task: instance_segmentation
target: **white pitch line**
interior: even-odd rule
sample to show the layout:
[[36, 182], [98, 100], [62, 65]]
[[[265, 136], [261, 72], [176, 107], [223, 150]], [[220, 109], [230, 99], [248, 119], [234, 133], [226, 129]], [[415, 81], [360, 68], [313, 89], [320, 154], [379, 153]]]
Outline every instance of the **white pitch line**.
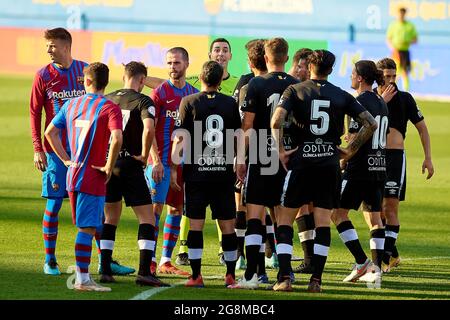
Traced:
[[[433, 257], [426, 257], [408, 258], [401, 258], [401, 261], [407, 261], [426, 260], [437, 260], [450, 259], [450, 256], [437, 256]], [[353, 264], [350, 262], [340, 262], [334, 261], [336, 262], [328, 262], [325, 264], [330, 265], [336, 265], [349, 264]]]
[[[178, 282], [174, 284], [173, 284], [169, 287], [158, 287], [154, 288], [144, 291], [129, 299], [130, 300], [147, 300], [156, 294], [169, 289], [182, 285], [186, 282], [184, 281], [180, 282]], [[223, 279], [223, 276], [206, 276], [202, 278], [208, 280], [218, 280]]]

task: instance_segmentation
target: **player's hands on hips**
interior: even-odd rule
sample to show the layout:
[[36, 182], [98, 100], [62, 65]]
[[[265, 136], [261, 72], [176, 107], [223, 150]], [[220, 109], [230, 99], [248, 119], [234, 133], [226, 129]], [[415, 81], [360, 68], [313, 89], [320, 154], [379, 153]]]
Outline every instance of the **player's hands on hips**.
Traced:
[[279, 154], [279, 158], [282, 165], [285, 170], [285, 171], [289, 171], [288, 170], [287, 166], [289, 161], [290, 155], [297, 151], [298, 147], [297, 147], [293, 149], [288, 151], [280, 152]]
[[386, 88], [386, 89], [381, 95], [383, 99], [386, 103], [390, 102], [393, 97], [394, 97], [397, 92], [395, 86], [391, 84]]
[[107, 184], [111, 177], [113, 171], [111, 167], [107, 166], [99, 167], [101, 166], [96, 166], [92, 165], [92, 168], [104, 173], [105, 173], [106, 177], [105, 185], [106, 184]]
[[422, 174], [426, 173], [425, 172], [425, 168], [428, 172], [428, 174], [426, 178], [427, 180], [431, 178], [434, 174], [434, 168], [431, 159], [426, 159], [423, 161], [422, 168]]
[[177, 180], [177, 169], [178, 168], [174, 167], [172, 169], [171, 167], [170, 180], [170, 187], [174, 190], [179, 192], [180, 190], [181, 192], [181, 187], [178, 185]]
[[164, 177], [164, 167], [162, 163], [160, 162], [156, 163], [155, 162], [152, 168], [152, 178], [156, 183], [160, 183]]
[[242, 182], [246, 181], [245, 180], [246, 175], [247, 171], [247, 167], [245, 163], [243, 164], [236, 164], [236, 174], [238, 179]]
[[47, 161], [45, 152], [35, 152], [34, 155], [34, 167], [41, 171], [45, 171], [47, 167]]

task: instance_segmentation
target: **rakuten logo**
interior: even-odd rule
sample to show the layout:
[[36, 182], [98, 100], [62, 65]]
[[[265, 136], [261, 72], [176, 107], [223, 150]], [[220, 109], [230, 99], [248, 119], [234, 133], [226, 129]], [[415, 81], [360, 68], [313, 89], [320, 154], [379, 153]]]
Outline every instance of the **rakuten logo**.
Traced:
[[86, 93], [85, 90], [74, 90], [76, 89], [69, 91], [65, 90], [57, 92], [54, 92], [52, 93], [53, 99], [58, 99], [65, 100], [75, 98], [83, 95]]

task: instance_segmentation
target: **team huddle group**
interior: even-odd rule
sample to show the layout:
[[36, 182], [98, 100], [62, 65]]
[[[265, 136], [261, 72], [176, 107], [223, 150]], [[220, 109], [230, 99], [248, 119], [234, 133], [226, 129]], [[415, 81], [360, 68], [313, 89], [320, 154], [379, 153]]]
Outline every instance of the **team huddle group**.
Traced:
[[[122, 197], [138, 218], [139, 268], [135, 283], [150, 286], [168, 286], [156, 274], [175, 274], [188, 277], [186, 287], [204, 287], [201, 269], [204, 244], [203, 229], [208, 205], [217, 224], [220, 245], [219, 260], [226, 267], [225, 286], [231, 289], [255, 289], [269, 282], [265, 268], [278, 268], [277, 280], [266, 288], [276, 291], [292, 291], [296, 273], [311, 274], [307, 291], [321, 293], [322, 279], [331, 241], [330, 223], [334, 223], [342, 240], [355, 258], [355, 264], [344, 282], [364, 281], [381, 285], [382, 275], [401, 263], [395, 243], [399, 232], [398, 205], [405, 198], [406, 180], [405, 136], [408, 121], [412, 122], [419, 132], [425, 155], [421, 173], [428, 171], [427, 180], [434, 174], [429, 136], [424, 119], [411, 94], [398, 90], [395, 81], [397, 66], [394, 60], [385, 58], [377, 62], [362, 60], [355, 62], [351, 76], [351, 87], [356, 90], [357, 98], [327, 81], [335, 63], [335, 56], [327, 50], [300, 49], [295, 53], [289, 73], [285, 72], [289, 47], [284, 38], [258, 39], [247, 42], [248, 64], [252, 72], [237, 78], [228, 73], [228, 64], [232, 57], [231, 45], [225, 38], [218, 38], [211, 43], [209, 57], [198, 76], [186, 77], [189, 61], [189, 53], [183, 47], [173, 47], [166, 53], [169, 80], [148, 76], [146, 65], [134, 60], [124, 65], [124, 88], [105, 95], [110, 71], [105, 64], [97, 62], [89, 64], [71, 58], [71, 34], [63, 28], [47, 29], [44, 36], [52, 63], [37, 71], [32, 90], [30, 108], [35, 167], [43, 172], [43, 197], [48, 198], [43, 220], [45, 255], [44, 274], [61, 275], [55, 254], [58, 231], [58, 214], [65, 196], [70, 198], [73, 222], [78, 228], [75, 244], [76, 274], [75, 291], [112, 291], [109, 287], [96, 283], [89, 274], [93, 237], [96, 241], [99, 257], [99, 282], [104, 283], [116, 282], [114, 276], [135, 273], [134, 269], [121, 265], [113, 259], [116, 231], [122, 211]], [[370, 231], [370, 260], [365, 253], [347, 213], [361, 208]], [[155, 255], [161, 215], [165, 204], [168, 208], [163, 230], [161, 259], [158, 265]], [[293, 258], [294, 224], [298, 229], [298, 235], [304, 254], [303, 260]], [[172, 253], [179, 239], [180, 247], [176, 262], [179, 266], [190, 265], [191, 273], [172, 264]], [[41, 137], [42, 109], [46, 114], [44, 143]], [[246, 270], [242, 278], [236, 279], [235, 270]], [[150, 96], [141, 93], [146, 86], [152, 88]], [[230, 136], [226, 130], [242, 133]], [[343, 135], [346, 142], [345, 148], [340, 142]], [[303, 261], [293, 268], [292, 261]]]

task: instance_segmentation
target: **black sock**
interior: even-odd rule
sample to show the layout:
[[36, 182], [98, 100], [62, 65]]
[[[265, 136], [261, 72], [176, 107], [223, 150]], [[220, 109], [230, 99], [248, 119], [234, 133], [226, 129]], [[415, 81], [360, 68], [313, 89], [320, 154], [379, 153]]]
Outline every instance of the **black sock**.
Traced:
[[267, 214], [266, 217], [266, 227], [267, 241], [270, 248], [272, 252], [272, 254], [276, 254], [275, 234], [275, 230], [274, 225], [270, 216], [270, 214]]
[[235, 230], [237, 238], [237, 245], [238, 255], [243, 257], [244, 259], [245, 257], [244, 249], [245, 247], [245, 234], [247, 226], [246, 216], [246, 212], [244, 211], [237, 211], [236, 214], [235, 226]]
[[140, 250], [140, 254], [139, 269], [138, 274], [142, 276], [148, 276], [150, 273], [150, 266], [154, 249], [155, 251], [155, 227], [150, 224], [140, 224], [138, 231], [138, 243]]
[[396, 245], [394, 245], [392, 253], [392, 257], [395, 258], [399, 257], [399, 255]]
[[331, 242], [331, 234], [330, 227], [316, 227], [316, 234], [314, 242], [314, 253], [312, 263], [314, 270], [313, 275], [312, 273], [311, 279], [316, 279], [321, 280], [324, 268], [327, 258], [329, 249]]
[[114, 248], [115, 237], [117, 226], [110, 224], [104, 224], [100, 242], [101, 258], [102, 274], [108, 275], [112, 275], [111, 265], [113, 248]]
[[302, 216], [296, 220], [298, 231], [299, 238], [301, 243], [304, 254], [304, 264], [310, 264], [313, 255], [315, 230], [314, 217], [312, 213], [311, 214]]
[[386, 225], [385, 232], [385, 244], [384, 248], [383, 261], [385, 264], [389, 264], [389, 260], [390, 258], [393, 254], [393, 249], [395, 245], [396, 240], [398, 236], [400, 226]]
[[370, 246], [372, 258], [373, 263], [379, 267], [381, 268], [381, 264], [384, 250], [385, 238], [385, 230], [386, 229], [383, 228], [379, 229], [375, 229], [370, 232]]
[[235, 276], [235, 270], [237, 258], [237, 238], [236, 233], [231, 233], [233, 234], [222, 234], [222, 247], [224, 254], [224, 258], [227, 268], [227, 270], [226, 275], [230, 274], [234, 276]]
[[261, 228], [260, 233], [262, 237], [262, 241], [259, 252], [258, 260], [257, 275], [259, 276], [265, 274], [266, 274], [265, 263], [265, 250], [266, 242], [267, 238], [266, 225], [261, 225]]
[[201, 262], [203, 250], [203, 231], [197, 231], [189, 230], [187, 239], [189, 260], [190, 260], [190, 264], [192, 271], [192, 277], [195, 281], [201, 273]]
[[247, 221], [247, 229], [245, 239], [245, 248], [247, 259], [247, 267], [245, 272], [245, 276], [246, 280], [250, 280], [257, 271], [259, 253], [262, 241], [261, 228], [262, 224], [260, 219], [251, 219]]
[[285, 277], [289, 277], [292, 271], [291, 262], [293, 247], [293, 227], [286, 225], [280, 225], [277, 230], [277, 241], [278, 239], [277, 248], [278, 249], [277, 253], [279, 264], [278, 281], [283, 281]]
[[354, 257], [357, 264], [362, 264], [368, 259], [361, 245], [357, 234], [351, 221], [345, 221], [340, 223], [337, 227], [340, 237], [351, 253]]

